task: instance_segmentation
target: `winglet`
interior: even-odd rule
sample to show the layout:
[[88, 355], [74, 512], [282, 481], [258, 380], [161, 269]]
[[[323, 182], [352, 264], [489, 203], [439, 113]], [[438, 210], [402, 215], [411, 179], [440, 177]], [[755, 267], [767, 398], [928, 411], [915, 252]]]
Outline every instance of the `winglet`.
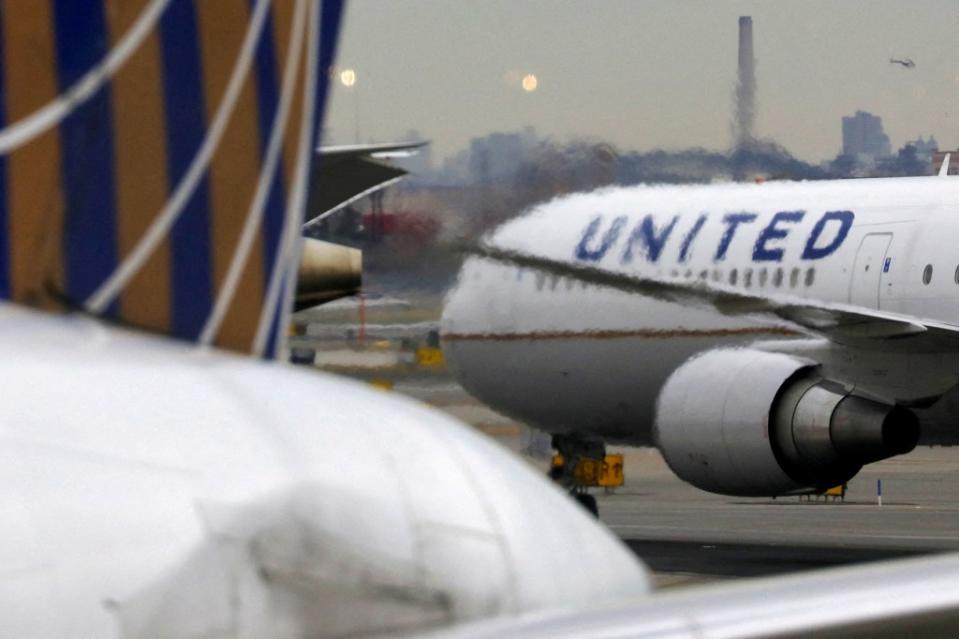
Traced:
[[944, 177], [948, 176], [948, 172], [950, 163], [951, 153], [946, 153], [944, 157], [941, 165], [938, 172], [938, 177]]

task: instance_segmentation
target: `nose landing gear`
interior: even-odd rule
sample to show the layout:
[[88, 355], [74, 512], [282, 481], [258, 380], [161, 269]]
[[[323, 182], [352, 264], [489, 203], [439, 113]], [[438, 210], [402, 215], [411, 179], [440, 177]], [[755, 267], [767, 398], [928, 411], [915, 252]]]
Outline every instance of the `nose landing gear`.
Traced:
[[577, 432], [552, 435], [552, 445], [558, 453], [548, 475], [561, 486], [579, 503], [598, 519], [598, 507], [595, 497], [588, 492], [589, 486], [596, 485], [593, 469], [602, 468], [606, 454], [604, 441]]

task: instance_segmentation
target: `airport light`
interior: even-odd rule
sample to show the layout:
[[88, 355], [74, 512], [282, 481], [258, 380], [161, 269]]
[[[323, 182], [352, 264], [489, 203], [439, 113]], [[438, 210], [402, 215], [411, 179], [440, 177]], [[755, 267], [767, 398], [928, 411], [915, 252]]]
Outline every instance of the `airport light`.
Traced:
[[536, 90], [538, 86], [538, 82], [537, 77], [533, 74], [526, 74], [522, 79], [522, 87], [525, 92], [530, 93]]
[[349, 88], [354, 86], [356, 82], [356, 72], [352, 69], [345, 69], [339, 74], [339, 78], [342, 85]]

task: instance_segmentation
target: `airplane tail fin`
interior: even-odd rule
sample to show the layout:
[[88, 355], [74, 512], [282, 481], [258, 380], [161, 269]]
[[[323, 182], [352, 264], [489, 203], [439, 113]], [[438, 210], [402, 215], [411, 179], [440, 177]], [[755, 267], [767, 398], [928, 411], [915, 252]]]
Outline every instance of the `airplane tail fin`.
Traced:
[[45, 0], [3, 4], [0, 20], [0, 298], [47, 308], [77, 308], [118, 322], [196, 342], [269, 357], [275, 354], [291, 306], [308, 181], [343, 9], [343, 0], [240, 0], [227, 2], [196, 0]]

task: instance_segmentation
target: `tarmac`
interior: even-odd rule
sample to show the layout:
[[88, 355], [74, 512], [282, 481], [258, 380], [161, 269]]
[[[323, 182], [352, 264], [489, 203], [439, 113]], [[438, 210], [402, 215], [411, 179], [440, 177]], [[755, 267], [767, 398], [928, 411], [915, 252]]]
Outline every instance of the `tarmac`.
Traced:
[[[598, 495], [601, 519], [651, 567], [662, 586], [742, 577], [763, 576], [959, 549], [959, 449], [921, 447], [907, 455], [868, 466], [849, 482], [845, 501], [801, 500], [797, 497], [770, 499], [740, 498], [709, 494], [684, 483], [672, 474], [657, 451], [649, 449], [624, 449], [626, 485], [611, 495]], [[877, 497], [877, 481], [882, 480], [882, 506]]]
[[[959, 448], [921, 447], [907, 455], [869, 465], [850, 481], [844, 501], [787, 497], [768, 499], [727, 497], [704, 492], [681, 481], [672, 473], [657, 450], [613, 447], [608, 451], [625, 454], [625, 485], [611, 493], [596, 489], [601, 518], [652, 570], [659, 586], [664, 587], [746, 577], [764, 576], [954, 550], [959, 551]], [[548, 455], [548, 436], [538, 434], [478, 403], [447, 377], [400, 379], [393, 390], [414, 396], [470, 423], [544, 469]], [[882, 506], [877, 498], [877, 480], [882, 482]]]

